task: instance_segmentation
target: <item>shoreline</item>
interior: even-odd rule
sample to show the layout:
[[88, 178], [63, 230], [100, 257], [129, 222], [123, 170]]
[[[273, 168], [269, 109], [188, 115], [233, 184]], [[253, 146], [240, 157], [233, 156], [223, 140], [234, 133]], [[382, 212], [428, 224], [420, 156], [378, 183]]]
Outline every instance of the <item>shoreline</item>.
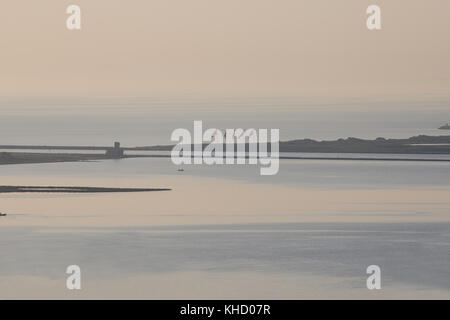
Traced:
[[86, 187], [64, 186], [0, 186], [0, 194], [5, 193], [103, 193], [126, 192], [143, 192], [166, 191], [172, 191], [168, 188], [123, 188], [101, 187]]
[[61, 154], [39, 153], [8, 152], [0, 152], [0, 165], [19, 164], [27, 164], [50, 163], [65, 162], [88, 161], [111, 159], [112, 158], [101, 154], [78, 154], [74, 153], [68, 154]]
[[[404, 139], [394, 139], [378, 138], [374, 140], [367, 140], [355, 138], [350, 138], [326, 141], [319, 141], [308, 139], [285, 141], [279, 141], [279, 153], [306, 153], [325, 154], [321, 155], [302, 156], [294, 155], [284, 155], [277, 157], [281, 160], [316, 160], [379, 161], [415, 161], [438, 162], [450, 162], [450, 159], [441, 159], [426, 157], [434, 155], [445, 155], [450, 156], [450, 136], [432, 136], [420, 135]], [[108, 160], [132, 158], [171, 158], [170, 152], [175, 145], [164, 145], [133, 147], [121, 147], [119, 142], [115, 142], [114, 147], [88, 146], [78, 146], [8, 145], [0, 145], [0, 165], [17, 164], [30, 164], [87, 161]], [[21, 150], [73, 150], [69, 153], [29, 152]], [[131, 154], [142, 151], [165, 151], [169, 154]], [[245, 142], [244, 151], [250, 150], [250, 144]], [[385, 157], [376, 157], [369, 154], [377, 154], [390, 155]], [[424, 158], [410, 157], [413, 155], [422, 155]], [[238, 144], [236, 143], [233, 149], [237, 153]], [[360, 157], [350, 156], [356, 154], [365, 154]], [[83, 151], [98, 151], [94, 153], [83, 153]], [[196, 145], [185, 145], [191, 149]], [[203, 144], [202, 151], [209, 145]], [[331, 153], [336, 156], [325, 156]], [[269, 144], [267, 151], [271, 152]], [[248, 160], [248, 154], [244, 157]]]
[[[4, 159], [0, 153], [0, 166], [5, 165], [34, 164], [56, 163], [69, 162], [81, 162], [107, 160], [118, 160], [132, 158], [171, 158], [171, 155], [163, 155], [159, 154], [151, 155], [125, 155], [119, 158], [115, 157], [109, 157], [104, 155], [82, 154], [56, 154], [34, 153], [7, 153], [14, 156]], [[397, 157], [382, 158], [380, 157], [349, 157], [348, 155], [360, 153], [351, 153], [347, 152], [345, 156], [339, 157], [313, 156], [315, 157], [307, 156], [279, 156], [279, 160], [330, 160], [353, 161], [394, 161], [398, 162], [402, 161], [415, 162], [450, 162], [450, 159], [417, 158]], [[446, 154], [415, 154], [418, 155], [448, 155]], [[398, 154], [392, 153], [392, 155], [407, 156], [411, 154]], [[322, 152], [320, 153], [328, 154], [332, 152]], [[245, 156], [245, 159], [249, 159], [249, 156]], [[235, 160], [239, 157], [235, 156]]]

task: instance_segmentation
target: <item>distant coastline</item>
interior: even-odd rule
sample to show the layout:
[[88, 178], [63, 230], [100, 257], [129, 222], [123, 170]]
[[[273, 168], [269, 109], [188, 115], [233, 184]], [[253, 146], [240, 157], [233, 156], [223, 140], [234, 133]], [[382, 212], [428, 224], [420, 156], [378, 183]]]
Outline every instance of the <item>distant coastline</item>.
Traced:
[[[279, 151], [283, 153], [324, 153], [349, 154], [354, 153], [377, 154], [437, 154], [450, 155], [450, 136], [431, 136], [421, 135], [405, 139], [394, 139], [378, 138], [373, 140], [369, 140], [354, 138], [350, 138], [327, 141], [318, 141], [310, 139], [304, 139], [279, 142]], [[16, 164], [39, 163], [72, 162], [79, 161], [91, 161], [112, 159], [133, 158], [149, 157], [160, 158], [166, 158], [170, 156], [158, 154], [150, 155], [133, 155], [132, 151], [171, 151], [174, 145], [151, 146], [135, 147], [120, 147], [119, 143], [117, 153], [110, 152], [111, 148], [105, 147], [77, 147], [79, 151], [86, 150], [107, 150], [106, 153], [91, 154], [81, 153], [74, 153], [14, 152], [4, 151], [0, 152], [0, 165]], [[47, 146], [0, 146], [0, 150], [11, 149], [53, 150], [70, 149], [70, 146], [59, 146], [55, 147]], [[310, 157], [288, 156], [280, 156], [280, 159], [314, 159]], [[349, 160], [371, 160], [371, 157], [354, 159], [349, 157]], [[324, 157], [320, 157], [313, 158], [322, 159], [333, 159], [335, 158]], [[246, 151], [250, 148], [246, 143]], [[346, 157], [342, 157], [339, 159], [346, 159]], [[393, 158], [388, 160], [399, 160]], [[412, 162], [418, 159], [411, 159]], [[206, 143], [203, 148], [207, 147]]]
[[[279, 152], [290, 152], [327, 153], [369, 153], [392, 154], [450, 154], [450, 135], [446, 136], [431, 136], [421, 135], [404, 139], [393, 139], [379, 138], [372, 140], [368, 140], [350, 137], [350, 138], [326, 141], [318, 141], [310, 139], [302, 139], [279, 142]], [[162, 146], [154, 146], [130, 148], [124, 148], [125, 151], [171, 151], [174, 145], [164, 145]], [[203, 149], [208, 145], [204, 144]], [[248, 143], [245, 148], [248, 150]]]

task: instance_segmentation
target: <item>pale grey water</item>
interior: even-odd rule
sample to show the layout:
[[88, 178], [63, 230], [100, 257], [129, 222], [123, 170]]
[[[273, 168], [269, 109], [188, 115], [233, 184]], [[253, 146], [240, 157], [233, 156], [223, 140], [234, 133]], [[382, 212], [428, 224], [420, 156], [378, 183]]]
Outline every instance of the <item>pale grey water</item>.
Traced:
[[342, 290], [354, 287], [364, 287], [365, 270], [368, 265], [377, 264], [383, 269], [383, 282], [386, 286], [407, 285], [430, 289], [448, 290], [450, 298], [450, 223], [385, 224], [369, 223], [355, 224], [349, 223], [308, 223], [304, 224], [268, 224], [126, 228], [107, 228], [107, 233], [85, 230], [80, 233], [43, 233], [34, 228], [14, 228], [2, 229], [0, 235], [0, 276], [44, 276], [58, 279], [70, 260], [82, 266], [87, 281], [158, 273], [195, 271], [212, 273], [227, 272], [237, 273], [246, 272], [290, 275], [310, 273], [320, 276], [354, 278], [346, 283]]
[[[446, 299], [450, 297], [450, 223], [274, 223], [268, 224], [101, 228], [66, 229], [34, 227], [0, 227], [0, 277], [27, 276], [60, 279], [63, 287], [67, 265], [74, 263], [82, 265], [84, 280], [114, 279], [118, 277], [191, 271], [212, 274], [224, 272], [239, 274], [285, 275], [290, 276], [312, 274], [327, 278], [345, 279], [340, 289], [365, 288], [366, 266], [376, 264], [383, 268], [383, 285], [393, 287], [406, 285], [418, 292], [425, 289], [444, 290]], [[185, 115], [186, 103], [140, 101], [130, 106], [126, 103], [98, 105], [87, 102], [61, 103], [61, 113], [57, 102], [39, 102], [37, 111], [26, 102], [0, 102], [4, 114], [0, 119], [1, 144], [94, 145], [110, 145], [117, 140], [128, 146], [170, 144], [170, 133], [178, 127], [192, 129], [193, 120], [204, 120], [204, 128], [279, 128], [281, 140], [302, 138], [333, 139], [349, 137], [370, 138], [405, 138], [419, 134], [442, 135], [449, 134], [435, 128], [450, 120], [448, 102], [414, 103], [412, 110], [407, 103], [351, 103], [353, 111], [346, 109], [347, 105], [302, 104], [303, 112], [297, 102], [242, 102], [242, 113], [237, 102], [232, 102], [230, 112], [223, 103], [220, 113], [209, 107], [218, 101], [192, 103], [193, 112]], [[169, 159], [129, 159], [91, 162], [17, 165], [0, 166], [0, 175], [8, 179], [40, 177], [94, 178], [133, 179], [154, 174], [193, 177], [212, 177], [231, 181], [310, 188], [322, 190], [359, 189], [390, 190], [435, 188], [439, 190], [450, 190], [450, 163], [409, 162], [306, 160], [281, 160], [279, 175], [261, 177], [258, 166], [186, 166], [181, 174]], [[432, 209], [434, 202], [417, 209], [426, 213]], [[388, 208], [375, 214], [397, 213], [396, 208]], [[248, 112], [248, 105], [262, 112]], [[146, 111], [147, 106], [156, 109], [156, 113]], [[103, 112], [87, 112], [92, 107]], [[275, 285], [273, 291], [284, 289]], [[13, 196], [1, 195], [0, 200]]]
[[[383, 285], [389, 287], [407, 285], [416, 291], [434, 289], [450, 293], [450, 223], [283, 223], [255, 224], [188, 226], [89, 228], [76, 229], [72, 232], [61, 231], [57, 228], [27, 227], [0, 227], [0, 276], [33, 276], [64, 279], [63, 270], [70, 264], [75, 263], [83, 266], [84, 282], [152, 274], [156, 276], [174, 272], [204, 272], [212, 275], [221, 273], [275, 275], [291, 276], [309, 274], [346, 280], [337, 289], [344, 291], [365, 287], [366, 267], [375, 263], [383, 269]], [[450, 187], [450, 172], [448, 163], [366, 161], [300, 160], [281, 161], [279, 176], [261, 177], [256, 166], [186, 166], [183, 175], [191, 176], [216, 177], [230, 180], [287, 185], [324, 189], [358, 188], [389, 189], [440, 187], [444, 189]], [[7, 177], [31, 177], [35, 175], [77, 177], [109, 177], [124, 179], [154, 174], [179, 175], [170, 159], [128, 159], [110, 161], [0, 166], [0, 175]], [[380, 217], [387, 212], [379, 212]]]
[[291, 185], [306, 187], [325, 188], [362, 188], [385, 189], [407, 187], [412, 188], [450, 186], [450, 163], [444, 162], [375, 161], [333, 160], [281, 160], [278, 174], [271, 176], [261, 176], [259, 172], [259, 165], [183, 165], [185, 171], [181, 173], [177, 171], [178, 166], [174, 165], [169, 158], [134, 158], [132, 159], [65, 163], [16, 165], [0, 166], [0, 174], [5, 177], [12, 176], [19, 176], [24, 177], [36, 175], [84, 177], [109, 178], [134, 178], [150, 174], [176, 175], [224, 178], [234, 180], [247, 181], [253, 183], [261, 183]]
[[4, 110], [0, 122], [0, 136], [5, 138], [1, 144], [90, 145], [110, 145], [117, 140], [128, 146], [135, 146], [161, 144], [171, 144], [170, 135], [175, 128], [185, 128], [192, 130], [194, 120], [202, 120], [205, 128], [280, 128], [280, 139], [285, 140], [306, 138], [328, 140], [350, 137], [373, 139], [378, 137], [393, 138], [406, 138], [422, 134], [429, 135], [449, 135], [447, 131], [436, 129], [450, 120], [450, 101], [345, 101], [329, 103], [315, 103], [298, 99], [288, 100], [266, 99], [268, 100], [203, 100], [181, 101], [135, 100], [118, 102], [110, 101], [0, 101], [0, 108]]

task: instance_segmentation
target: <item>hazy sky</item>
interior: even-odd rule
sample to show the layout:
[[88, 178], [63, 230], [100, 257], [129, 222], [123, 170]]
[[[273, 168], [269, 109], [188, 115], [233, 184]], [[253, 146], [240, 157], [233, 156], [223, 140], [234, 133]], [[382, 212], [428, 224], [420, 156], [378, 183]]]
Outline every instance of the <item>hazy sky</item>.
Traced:
[[[42, 0], [38, 1], [3, 0], [0, 12], [0, 98], [67, 97], [133, 97], [194, 95], [199, 96], [377, 96], [396, 95], [408, 98], [426, 95], [448, 97], [450, 85], [450, 2], [446, 0], [370, 0], [170, 0]], [[82, 31], [70, 31], [66, 29], [66, 7], [71, 4], [79, 4], [82, 10]], [[369, 31], [366, 27], [366, 7], [371, 4], [379, 4], [382, 10], [382, 31]]]

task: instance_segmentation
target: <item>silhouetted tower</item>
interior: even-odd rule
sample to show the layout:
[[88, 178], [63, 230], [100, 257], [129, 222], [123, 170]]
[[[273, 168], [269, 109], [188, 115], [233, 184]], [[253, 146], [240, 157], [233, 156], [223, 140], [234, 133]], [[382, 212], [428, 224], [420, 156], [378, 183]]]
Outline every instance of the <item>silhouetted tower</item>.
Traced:
[[107, 150], [106, 155], [112, 157], [116, 158], [120, 158], [123, 157], [124, 153], [123, 149], [120, 148], [120, 142], [114, 142], [114, 147], [112, 148]]

